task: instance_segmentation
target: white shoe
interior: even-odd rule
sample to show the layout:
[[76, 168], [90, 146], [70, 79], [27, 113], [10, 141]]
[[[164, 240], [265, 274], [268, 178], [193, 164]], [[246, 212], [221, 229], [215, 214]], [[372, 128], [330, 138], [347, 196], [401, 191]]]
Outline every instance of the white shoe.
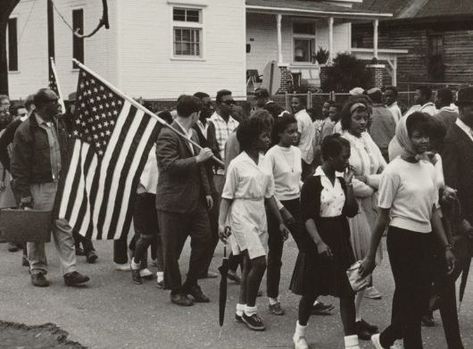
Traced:
[[147, 268], [140, 270], [140, 276], [143, 278], [149, 278], [151, 277], [152, 279], [153, 273]]
[[390, 348], [391, 349], [404, 349], [403, 341], [401, 340], [399, 340], [395, 342]]
[[373, 286], [369, 287], [368, 286], [365, 290], [364, 297], [366, 298], [380, 300], [382, 297], [381, 293]]
[[130, 265], [127, 263], [124, 264], [114, 263], [115, 267], [115, 270], [120, 271], [130, 271], [131, 269]]
[[304, 336], [297, 336], [299, 337], [294, 336], [293, 338], [294, 346], [295, 349], [309, 349], [309, 346]]
[[380, 342], [380, 335], [379, 333], [371, 336], [371, 341], [373, 345], [376, 349], [386, 349], [384, 348], [383, 348]]
[[359, 340], [357, 335], [352, 335], [348, 336], [345, 336], [344, 339], [345, 349], [360, 349], [359, 344]]

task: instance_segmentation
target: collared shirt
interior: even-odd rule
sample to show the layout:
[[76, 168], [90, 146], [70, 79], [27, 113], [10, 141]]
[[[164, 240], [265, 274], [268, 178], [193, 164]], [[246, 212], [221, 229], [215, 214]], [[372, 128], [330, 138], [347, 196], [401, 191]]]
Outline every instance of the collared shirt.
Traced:
[[313, 162], [314, 156], [312, 144], [313, 144], [314, 132], [312, 120], [306, 110], [302, 109], [295, 114], [295, 117], [297, 121], [298, 131], [300, 135], [300, 140], [298, 146], [301, 151], [302, 155], [302, 160], [308, 164], [310, 164]]
[[396, 101], [389, 106], [387, 106], [393, 115], [395, 121], [397, 126], [402, 116], [402, 113], [398, 105], [397, 101]]
[[216, 132], [216, 136], [218, 147], [219, 152], [222, 160], [226, 159], [225, 158], [225, 145], [231, 133], [238, 127], [239, 123], [233, 118], [230, 115], [227, 122], [216, 112], [214, 112], [210, 119], [214, 124]]
[[49, 145], [50, 152], [51, 172], [54, 181], [57, 181], [59, 177], [61, 169], [61, 157], [59, 141], [57, 132], [52, 121], [46, 121], [40, 117], [36, 112], [35, 117], [38, 124], [40, 128], [44, 129], [46, 131]]
[[[186, 137], [189, 140], [191, 140], [193, 134], [192, 129], [186, 130], [184, 126], [176, 119], [175, 120], [176, 124], [180, 127], [182, 132]], [[195, 155], [194, 149], [192, 144], [190, 143], [188, 143], [189, 148], [192, 154]]]
[[206, 140], [208, 137], [208, 132], [209, 122], [207, 121], [204, 126], [201, 120], [198, 120], [197, 123], [197, 125], [205, 138]]
[[321, 192], [320, 203], [320, 217], [336, 217], [341, 215], [342, 213], [345, 202], [345, 194], [338, 178], [343, 176], [342, 174], [336, 173], [335, 180], [333, 184], [324, 172], [321, 166], [318, 166], [313, 176], [320, 176], [321, 184], [323, 188]]
[[457, 126], [461, 128], [467, 135], [473, 142], [473, 131], [471, 127], [467, 125], [459, 118], [457, 118], [456, 122], [455, 122]]
[[437, 110], [433, 102], [427, 102], [426, 104], [422, 105], [418, 104], [414, 105], [406, 112], [405, 116], [409, 115], [415, 112], [423, 112], [428, 114], [432, 116], [437, 113]]

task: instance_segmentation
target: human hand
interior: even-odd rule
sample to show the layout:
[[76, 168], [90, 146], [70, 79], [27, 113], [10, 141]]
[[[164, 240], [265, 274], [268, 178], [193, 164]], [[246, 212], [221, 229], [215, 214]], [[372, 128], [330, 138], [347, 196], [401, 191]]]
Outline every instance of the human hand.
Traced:
[[372, 273], [376, 265], [374, 259], [369, 257], [366, 257], [362, 262], [359, 269], [359, 272], [362, 278], [363, 278]]
[[445, 252], [445, 256], [447, 268], [447, 274], [450, 275], [454, 271], [456, 258], [455, 257], [451, 249], [447, 247], [446, 251]]
[[211, 195], [206, 195], [205, 199], [206, 198], [207, 207], [210, 211], [213, 207], [213, 203], [214, 205], [213, 199]]
[[279, 225], [279, 229], [282, 235], [283, 240], [286, 241], [288, 238], [290, 231], [283, 222]]
[[228, 226], [219, 225], [219, 237], [221, 241], [225, 244], [227, 243], [227, 240], [228, 238], [231, 234], [231, 228]]
[[317, 250], [318, 254], [324, 257], [328, 258], [332, 258], [333, 256], [333, 254], [331, 250], [328, 245], [327, 245], [323, 242], [319, 242], [317, 245]]
[[349, 185], [351, 184], [352, 180], [354, 177], [354, 168], [352, 166], [348, 166], [345, 171], [344, 174], [344, 179], [346, 184]]
[[208, 148], [203, 148], [200, 152], [196, 157], [196, 161], [197, 163], [201, 163], [206, 161], [213, 157], [213, 155], [212, 151]]
[[295, 219], [289, 211], [284, 207], [282, 209], [281, 207], [280, 213], [284, 223], [288, 225], [292, 225], [296, 223]]

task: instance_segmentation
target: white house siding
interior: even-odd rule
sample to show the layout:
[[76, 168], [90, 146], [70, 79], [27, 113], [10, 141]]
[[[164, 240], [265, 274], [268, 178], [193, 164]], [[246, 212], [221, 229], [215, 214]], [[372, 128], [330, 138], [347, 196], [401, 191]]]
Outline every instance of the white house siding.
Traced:
[[[31, 15], [29, 15], [33, 2], [32, 0], [21, 0], [10, 17], [18, 17], [18, 50], [19, 72], [9, 72], [9, 91], [12, 99], [23, 99], [29, 94], [48, 85], [48, 43], [47, 20], [47, 1], [36, 1]], [[116, 0], [108, 0], [111, 30], [102, 29], [92, 37], [85, 40], [84, 48], [85, 56], [85, 64], [95, 70], [105, 78], [113, 82], [117, 82], [116, 45], [117, 30], [116, 11]], [[72, 33], [55, 11], [54, 14], [55, 46], [56, 66], [61, 89], [65, 99], [69, 94], [77, 89], [77, 70], [72, 69]], [[102, 15], [102, 8], [101, 1], [79, 0], [56, 0], [55, 3], [58, 10], [64, 17], [68, 23], [72, 25], [72, 9], [83, 8], [84, 12], [84, 30], [86, 34], [94, 29]]]
[[[247, 29], [246, 42], [251, 45], [251, 52], [247, 54], [247, 69], [257, 69], [261, 74], [267, 63], [273, 60], [278, 61], [276, 20], [275, 15], [249, 13], [247, 16]], [[297, 21], [298, 17], [282, 16], [282, 43], [283, 63], [293, 65], [293, 40], [292, 25], [293, 21]], [[351, 45], [350, 28], [350, 23], [334, 24], [334, 47], [335, 55], [340, 52], [349, 51]], [[328, 18], [313, 18], [316, 23], [316, 50], [320, 46], [328, 50]], [[306, 21], [309, 19], [305, 18], [302, 20]]]
[[[131, 96], [148, 99], [167, 98], [175, 98], [184, 93], [188, 94], [203, 91], [215, 96], [217, 90], [225, 88], [231, 90], [235, 96], [246, 97], [246, 87], [245, 74], [246, 70], [245, 49], [245, 9], [244, 0], [139, 0], [139, 7], [136, 2], [121, 0], [119, 11], [120, 26], [119, 63], [119, 86]], [[188, 7], [189, 5], [202, 6], [203, 20], [203, 56], [201, 60], [178, 60], [173, 58], [172, 6]]]

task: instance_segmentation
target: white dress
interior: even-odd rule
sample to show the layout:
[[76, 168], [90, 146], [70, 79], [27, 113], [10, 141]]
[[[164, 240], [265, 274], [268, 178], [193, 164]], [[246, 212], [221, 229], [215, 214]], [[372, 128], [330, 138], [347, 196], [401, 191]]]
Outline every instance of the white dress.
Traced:
[[[353, 188], [354, 194], [359, 206], [359, 212], [354, 218], [348, 218], [351, 232], [351, 241], [355, 256], [357, 260], [361, 260], [368, 254], [372, 232], [373, 232], [377, 216], [377, 189], [378, 189], [382, 171], [387, 165], [378, 147], [367, 132], [363, 132], [360, 138], [354, 136], [347, 131], [344, 131], [342, 136], [350, 142], [351, 148], [351, 155], [349, 161], [350, 165], [354, 168], [355, 175], [364, 175], [367, 179], [367, 184], [354, 178], [353, 181]], [[382, 260], [381, 248], [377, 256], [377, 264]]]
[[267, 254], [267, 242], [268, 238], [267, 225], [265, 206], [265, 198], [271, 198], [274, 194], [274, 181], [272, 176], [263, 170], [263, 162], [264, 156], [260, 155], [259, 160], [257, 165], [245, 152], [243, 152], [230, 162], [227, 174], [225, 184], [223, 189], [222, 198], [226, 199], [233, 200], [230, 209], [227, 219], [227, 224], [231, 227], [232, 233], [229, 240], [233, 252], [236, 256], [247, 249], [250, 260]]

